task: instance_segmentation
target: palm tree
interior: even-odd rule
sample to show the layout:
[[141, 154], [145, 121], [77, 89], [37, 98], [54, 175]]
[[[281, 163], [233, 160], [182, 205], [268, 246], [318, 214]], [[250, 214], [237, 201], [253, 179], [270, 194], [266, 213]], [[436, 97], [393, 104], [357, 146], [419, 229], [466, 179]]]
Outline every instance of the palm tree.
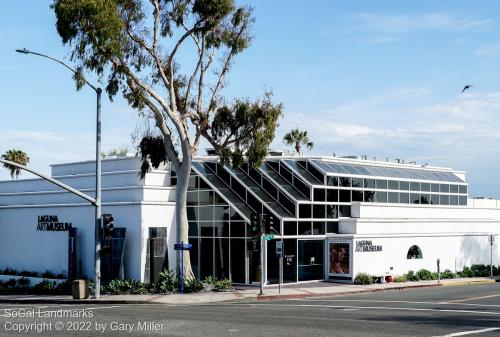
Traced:
[[305, 145], [310, 151], [313, 147], [315, 143], [311, 142], [308, 136], [307, 131], [301, 131], [298, 127], [294, 129], [293, 129], [284, 136], [283, 140], [284, 140], [285, 144], [290, 145], [294, 145], [296, 152], [300, 154], [302, 145]]
[[[5, 152], [1, 157], [2, 159], [10, 161], [26, 166], [29, 162], [30, 159], [26, 153], [21, 150], [13, 149]], [[14, 166], [12, 166], [8, 164], [3, 164], [3, 166], [9, 170], [10, 170], [10, 174], [12, 178], [12, 179], [16, 178], [16, 180], [21, 172], [21, 169]]]

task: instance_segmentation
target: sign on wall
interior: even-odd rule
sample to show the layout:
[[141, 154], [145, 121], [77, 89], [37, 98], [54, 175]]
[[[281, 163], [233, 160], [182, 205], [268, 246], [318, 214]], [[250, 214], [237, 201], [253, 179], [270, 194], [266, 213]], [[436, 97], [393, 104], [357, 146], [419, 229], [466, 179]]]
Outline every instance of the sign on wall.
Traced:
[[60, 222], [57, 215], [39, 215], [38, 218], [37, 227], [36, 231], [68, 231], [71, 227], [72, 229], [72, 223], [70, 222]]
[[351, 241], [343, 240], [338, 240], [334, 241], [329, 241], [329, 276], [340, 276], [347, 277], [352, 276], [351, 265]]
[[355, 248], [355, 252], [381, 252], [382, 250], [382, 245], [374, 245], [371, 240], [357, 240], [356, 243]]

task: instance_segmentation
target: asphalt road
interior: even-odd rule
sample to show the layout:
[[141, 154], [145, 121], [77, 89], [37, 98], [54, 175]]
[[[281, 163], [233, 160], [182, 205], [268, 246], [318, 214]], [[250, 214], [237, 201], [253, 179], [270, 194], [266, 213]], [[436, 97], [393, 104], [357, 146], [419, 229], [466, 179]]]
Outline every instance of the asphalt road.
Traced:
[[[392, 291], [337, 297], [279, 301], [237, 302], [199, 305], [4, 305], [0, 305], [0, 336], [26, 335], [26, 332], [14, 332], [21, 329], [31, 329], [27, 335], [48, 336], [247, 336], [339, 336], [343, 337], [366, 336], [374, 337], [411, 336], [454, 336], [500, 337], [500, 283], [469, 286], [455, 286]], [[76, 316], [71, 318], [60, 318], [62, 314]], [[15, 317], [23, 314], [29, 317]]]

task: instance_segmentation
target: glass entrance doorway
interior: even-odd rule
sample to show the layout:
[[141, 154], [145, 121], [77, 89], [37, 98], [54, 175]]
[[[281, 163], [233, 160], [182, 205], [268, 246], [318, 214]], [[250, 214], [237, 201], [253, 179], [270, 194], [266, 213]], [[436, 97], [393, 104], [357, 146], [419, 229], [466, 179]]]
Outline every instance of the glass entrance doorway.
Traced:
[[325, 240], [298, 240], [298, 281], [320, 280], [324, 279], [324, 248]]

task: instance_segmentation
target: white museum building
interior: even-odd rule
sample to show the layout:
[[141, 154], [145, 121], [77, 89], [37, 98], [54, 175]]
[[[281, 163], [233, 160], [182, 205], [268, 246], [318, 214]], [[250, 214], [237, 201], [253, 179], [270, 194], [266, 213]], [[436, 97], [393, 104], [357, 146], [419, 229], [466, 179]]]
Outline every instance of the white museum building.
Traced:
[[[497, 200], [470, 197], [465, 172], [446, 168], [410, 163], [370, 160], [365, 157], [295, 156], [276, 153], [268, 156], [259, 169], [253, 169], [246, 164], [239, 168], [220, 165], [216, 156], [196, 157], [193, 162], [188, 195], [189, 241], [192, 246], [190, 257], [195, 275], [202, 279], [209, 276], [230, 278], [234, 283], [249, 284], [260, 282], [260, 249], [264, 248], [264, 277], [266, 284], [277, 284], [280, 266], [275, 252], [277, 241], [283, 246], [282, 282], [289, 283], [318, 280], [351, 281], [362, 271], [376, 276], [397, 275], [423, 268], [436, 271], [438, 258], [441, 270], [459, 271], [473, 264], [500, 265], [500, 204]], [[0, 270], [7, 268], [24, 271], [63, 273], [72, 277], [94, 277], [94, 209], [92, 205], [47, 181], [37, 178], [0, 181]], [[176, 269], [173, 262], [175, 238], [175, 173], [167, 165], [140, 178], [140, 158], [128, 156], [103, 159], [103, 213], [112, 215], [118, 238], [109, 239], [109, 262], [104, 268], [118, 268], [111, 275], [148, 282], [154, 280], [163, 268]], [[92, 196], [95, 186], [95, 161], [52, 164], [51, 177]], [[254, 213], [273, 217], [276, 222], [264, 247], [252, 236], [250, 225]], [[121, 238], [121, 244], [111, 244]]]

